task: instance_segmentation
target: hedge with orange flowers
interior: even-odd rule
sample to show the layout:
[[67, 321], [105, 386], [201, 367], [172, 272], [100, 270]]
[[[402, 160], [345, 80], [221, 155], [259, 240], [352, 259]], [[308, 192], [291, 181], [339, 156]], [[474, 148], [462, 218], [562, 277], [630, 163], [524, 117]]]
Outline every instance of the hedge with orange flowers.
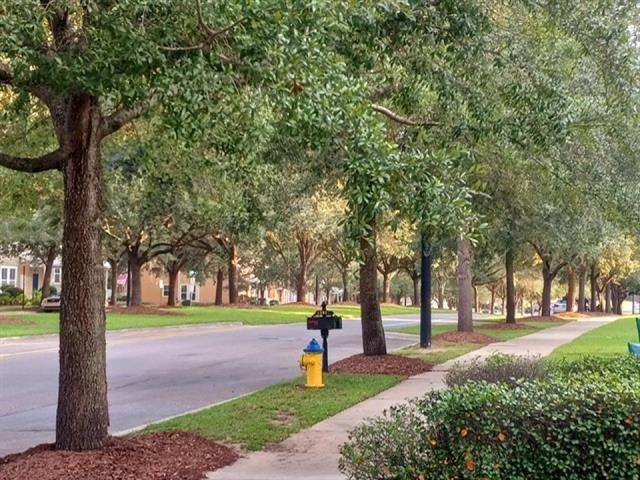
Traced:
[[548, 379], [494, 384], [469, 382], [459, 387], [431, 393], [422, 398], [387, 412], [384, 417], [373, 420], [357, 428], [342, 449], [341, 470], [352, 480], [416, 480], [493, 479], [526, 480], [560, 479], [567, 480], [640, 480], [640, 360], [630, 356], [618, 359], [600, 359], [576, 365], [566, 362], [551, 365]]

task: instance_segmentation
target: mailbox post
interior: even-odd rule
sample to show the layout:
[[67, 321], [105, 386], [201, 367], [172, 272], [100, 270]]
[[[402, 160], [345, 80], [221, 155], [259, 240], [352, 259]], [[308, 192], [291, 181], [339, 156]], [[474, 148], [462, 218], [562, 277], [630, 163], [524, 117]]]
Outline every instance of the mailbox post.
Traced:
[[327, 302], [321, 302], [322, 310], [316, 311], [312, 316], [307, 318], [307, 330], [320, 330], [323, 342], [323, 348], [322, 371], [326, 373], [328, 372], [328, 342], [329, 330], [336, 329], [342, 329], [342, 318], [336, 315], [331, 311], [326, 310]]

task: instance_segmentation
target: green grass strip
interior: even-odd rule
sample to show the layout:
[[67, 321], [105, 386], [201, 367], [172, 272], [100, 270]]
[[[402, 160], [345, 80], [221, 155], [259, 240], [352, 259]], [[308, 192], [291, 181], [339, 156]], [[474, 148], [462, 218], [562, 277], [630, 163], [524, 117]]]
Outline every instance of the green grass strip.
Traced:
[[143, 432], [176, 430], [197, 432], [213, 440], [233, 444], [239, 444], [249, 450], [259, 450], [271, 443], [282, 441], [291, 435], [338, 413], [398, 383], [402, 378], [398, 376], [383, 375], [329, 374], [324, 376], [325, 388], [317, 389], [308, 389], [303, 386], [305, 380], [299, 379], [271, 386], [257, 392], [211, 408], [150, 426]]
[[[279, 305], [270, 307], [232, 307], [200, 306], [184, 307], [168, 310], [176, 315], [156, 315], [113, 313], [107, 314], [107, 330], [113, 330], [201, 324], [236, 322], [246, 325], [259, 325], [301, 323], [316, 310], [316, 306], [286, 305]], [[37, 335], [59, 333], [59, 313], [14, 313], [4, 311], [0, 316], [0, 337]], [[328, 307], [346, 320], [360, 317], [360, 307], [356, 305], [338, 305]], [[387, 316], [419, 313], [419, 308], [385, 305], [381, 307], [382, 315]], [[2, 317], [11, 317], [16, 320], [16, 324], [6, 321], [2, 322]]]
[[610, 357], [624, 355], [628, 355], [628, 342], [637, 342], [636, 331], [635, 317], [624, 317], [582, 335], [573, 341], [558, 348], [552, 352], [550, 358], [556, 359], [563, 358], [574, 359], [589, 356], [599, 356]]

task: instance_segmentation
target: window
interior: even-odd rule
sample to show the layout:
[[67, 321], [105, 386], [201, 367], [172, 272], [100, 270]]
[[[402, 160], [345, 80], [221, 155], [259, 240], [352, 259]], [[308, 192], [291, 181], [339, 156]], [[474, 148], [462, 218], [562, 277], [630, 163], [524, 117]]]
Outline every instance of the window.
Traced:
[[188, 288], [189, 290], [189, 285], [184, 284], [182, 285], [181, 286], [181, 300], [184, 301], [189, 299], [189, 295]]
[[0, 267], [0, 285], [10, 285], [17, 286], [17, 267]]
[[61, 282], [61, 268], [59, 267], [55, 267], [53, 271], [53, 283], [56, 284], [60, 284]]
[[164, 285], [163, 288], [163, 295], [164, 297], [168, 297], [169, 295], [169, 285]]

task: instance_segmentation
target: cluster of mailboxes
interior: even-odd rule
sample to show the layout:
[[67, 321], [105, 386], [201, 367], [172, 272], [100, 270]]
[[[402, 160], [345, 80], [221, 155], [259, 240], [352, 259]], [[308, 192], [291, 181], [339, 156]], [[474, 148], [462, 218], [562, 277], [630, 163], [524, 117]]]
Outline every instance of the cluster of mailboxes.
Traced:
[[311, 316], [307, 318], [307, 330], [325, 330], [342, 329], [342, 318], [336, 315], [331, 311], [327, 311], [325, 306], [323, 306], [323, 310], [318, 310]]

